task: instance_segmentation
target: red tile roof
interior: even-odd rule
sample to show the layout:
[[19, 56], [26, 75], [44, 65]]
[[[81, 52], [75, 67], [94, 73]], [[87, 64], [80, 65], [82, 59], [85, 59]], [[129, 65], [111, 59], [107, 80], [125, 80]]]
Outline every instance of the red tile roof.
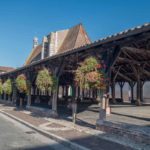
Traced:
[[[58, 49], [56, 50], [57, 52], [56, 54], [67, 51], [72, 49], [77, 48], [84, 45], [90, 44], [91, 42], [89, 38], [82, 25], [83, 24], [79, 24], [69, 29], [60, 31], [57, 31], [58, 35], [57, 39], [58, 41]], [[38, 46], [34, 48], [26, 61], [25, 64], [26, 65], [30, 64], [33, 59], [41, 53], [42, 49], [42, 45], [38, 45]]]
[[15, 68], [10, 67], [0, 66], [0, 72], [9, 72], [15, 70]]

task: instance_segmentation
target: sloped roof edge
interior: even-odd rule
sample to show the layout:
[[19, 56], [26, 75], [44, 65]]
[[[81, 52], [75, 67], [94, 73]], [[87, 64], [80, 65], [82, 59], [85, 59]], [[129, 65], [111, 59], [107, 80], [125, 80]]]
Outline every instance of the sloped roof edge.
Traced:
[[[73, 53], [87, 49], [89, 49], [91, 47], [107, 43], [112, 41], [117, 40], [128, 37], [128, 36], [132, 36], [143, 32], [148, 32], [146, 31], [150, 32], [150, 23], [146, 23], [140, 26], [138, 26], [134, 28], [129, 29], [107, 37], [93, 42], [93, 43], [82, 46], [75, 49], [72, 49], [72, 51], [66, 51], [50, 57], [39, 61], [33, 63], [23, 67], [21, 67], [13, 71], [9, 72], [9, 73], [13, 73], [19, 71], [30, 67], [46, 61], [51, 59], [55, 59], [55, 58], [63, 56], [68, 55], [72, 53]], [[1, 76], [7, 75], [8, 73], [4, 73], [3, 75], [0, 75]]]

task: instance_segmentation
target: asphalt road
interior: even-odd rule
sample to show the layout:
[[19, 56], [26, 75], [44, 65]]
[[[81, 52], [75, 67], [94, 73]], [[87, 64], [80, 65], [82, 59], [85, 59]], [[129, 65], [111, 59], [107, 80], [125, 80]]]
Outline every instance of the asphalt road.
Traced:
[[70, 150], [57, 142], [45, 137], [41, 135], [35, 131], [7, 117], [2, 114], [0, 114], [0, 150]]

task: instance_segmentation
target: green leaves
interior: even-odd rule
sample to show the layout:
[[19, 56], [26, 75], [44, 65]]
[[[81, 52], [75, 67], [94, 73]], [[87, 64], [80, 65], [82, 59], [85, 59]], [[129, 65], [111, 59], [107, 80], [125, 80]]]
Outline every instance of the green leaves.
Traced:
[[90, 58], [86, 58], [80, 65], [77, 69], [75, 73], [75, 80], [78, 86], [82, 87], [80, 88], [84, 88], [88, 89], [91, 88], [95, 88], [99, 89], [105, 87], [104, 72], [103, 67], [101, 67], [105, 64], [99, 64], [99, 63], [96, 58], [92, 57], [88, 57]]
[[57, 85], [57, 81], [55, 77], [50, 74], [52, 73], [49, 73], [49, 72], [46, 68], [38, 72], [38, 74], [36, 80], [36, 85], [41, 92], [50, 90], [50, 89], [54, 90], [56, 87], [55, 86]]
[[12, 83], [10, 79], [8, 79], [4, 82], [3, 86], [3, 90], [5, 94], [11, 95], [12, 91]]
[[26, 77], [24, 74], [19, 75], [16, 79], [16, 86], [20, 93], [27, 93], [27, 88], [28, 90], [27, 86], [27, 82]]
[[0, 95], [4, 94], [3, 93], [3, 87], [1, 79], [0, 80]]

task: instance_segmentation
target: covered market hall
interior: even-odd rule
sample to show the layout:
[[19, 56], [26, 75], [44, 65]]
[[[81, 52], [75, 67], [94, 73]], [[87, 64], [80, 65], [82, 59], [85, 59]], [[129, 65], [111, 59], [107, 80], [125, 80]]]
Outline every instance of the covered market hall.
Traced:
[[[150, 77], [150, 24], [148, 23], [124, 31], [93, 42], [91, 42], [82, 24], [80, 24], [69, 29], [53, 32], [46, 36], [44, 36], [41, 44], [38, 43], [38, 39], [34, 38], [33, 48], [31, 53], [27, 59], [24, 66], [21, 67], [9, 72], [0, 74], [1, 83], [4, 83], [7, 79], [11, 79], [12, 83], [12, 93], [9, 95], [4, 92], [1, 96], [1, 101], [8, 101], [16, 106], [20, 106], [20, 98], [16, 86], [15, 81], [18, 75], [23, 74], [26, 76], [28, 83], [28, 94], [24, 98], [22, 105], [28, 109], [37, 108], [47, 108], [51, 116], [58, 116], [62, 113], [70, 114], [69, 103], [71, 99], [76, 99], [78, 110], [88, 103], [91, 104], [95, 104], [101, 107], [106, 114], [111, 112], [109, 103], [115, 104], [127, 102], [131, 105], [145, 105], [150, 103], [150, 83], [149, 85]], [[106, 89], [103, 91], [103, 95], [100, 95], [100, 90], [95, 88], [82, 88], [78, 85], [75, 85], [74, 79], [76, 70], [85, 59], [92, 57], [99, 61], [103, 61], [105, 63], [105, 67], [104, 71], [109, 79], [106, 85]], [[41, 92], [35, 84], [38, 72], [45, 68], [50, 71], [57, 78], [56, 89], [55, 91], [47, 91]], [[101, 106], [97, 104], [101, 102]]]

